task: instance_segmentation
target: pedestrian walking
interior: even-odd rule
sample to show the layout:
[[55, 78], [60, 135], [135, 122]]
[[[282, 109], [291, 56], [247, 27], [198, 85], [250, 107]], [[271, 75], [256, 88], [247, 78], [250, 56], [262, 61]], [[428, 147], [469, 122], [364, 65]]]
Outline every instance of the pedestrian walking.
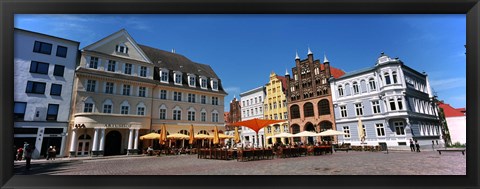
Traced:
[[52, 157], [54, 161], [56, 157], [56, 146], [53, 146], [52, 151]]
[[27, 171], [30, 170], [31, 166], [31, 161], [32, 155], [34, 148], [35, 147], [31, 147], [28, 143], [26, 143], [24, 151], [24, 155], [26, 162], [26, 169]]
[[420, 152], [420, 146], [418, 142], [419, 141], [415, 139], [415, 142], [416, 152]]
[[432, 140], [432, 150], [434, 151], [435, 150], [434, 146], [435, 146], [434, 140]]
[[411, 152], [415, 152], [416, 150], [415, 149], [415, 145], [413, 139], [410, 139], [410, 144]]
[[17, 161], [21, 161], [23, 156], [24, 151], [22, 147], [21, 147], [17, 149], [16, 158]]
[[53, 147], [51, 145], [47, 150], [46, 160], [50, 160], [52, 157], [52, 151]]

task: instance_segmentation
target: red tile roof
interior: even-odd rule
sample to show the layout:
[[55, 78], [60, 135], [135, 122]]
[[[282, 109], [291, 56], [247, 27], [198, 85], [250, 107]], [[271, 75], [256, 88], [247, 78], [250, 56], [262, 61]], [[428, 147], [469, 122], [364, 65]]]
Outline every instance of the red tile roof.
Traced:
[[[334, 78], [338, 78], [344, 75], [345, 73], [345, 72], [337, 68], [330, 66], [330, 70], [331, 74]], [[321, 70], [325, 70], [324, 65], [325, 64], [321, 64]]]
[[461, 109], [465, 110], [465, 108], [460, 108], [456, 109], [449, 105], [450, 104], [444, 104], [446, 103], [439, 102], [439, 107], [443, 109], [446, 118], [447, 117], [454, 117], [465, 116], [465, 115], [461, 110]]
[[286, 88], [287, 90], [287, 85], [286, 81], [287, 81], [285, 77], [281, 76], [276, 75], [278, 76], [276, 76], [278, 80], [279, 79], [282, 83], [282, 88], [284, 89], [282, 89], [285, 93]]

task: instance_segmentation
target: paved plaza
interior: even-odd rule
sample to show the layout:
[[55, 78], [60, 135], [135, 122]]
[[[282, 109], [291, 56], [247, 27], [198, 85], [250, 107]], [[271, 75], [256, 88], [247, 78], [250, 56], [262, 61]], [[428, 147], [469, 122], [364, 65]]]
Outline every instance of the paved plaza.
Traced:
[[27, 174], [32, 175], [466, 175], [466, 156], [458, 152], [442, 153], [442, 156], [433, 151], [417, 152], [403, 151], [377, 152], [360, 152], [350, 151], [348, 152], [336, 152], [327, 155], [290, 158], [276, 158], [272, 160], [264, 160], [244, 162], [238, 162], [234, 160], [221, 160], [197, 159], [197, 155], [159, 156], [119, 156], [96, 158], [58, 158], [54, 160], [33, 160], [31, 171], [25, 172], [25, 162], [15, 162], [14, 174], [21, 175]]

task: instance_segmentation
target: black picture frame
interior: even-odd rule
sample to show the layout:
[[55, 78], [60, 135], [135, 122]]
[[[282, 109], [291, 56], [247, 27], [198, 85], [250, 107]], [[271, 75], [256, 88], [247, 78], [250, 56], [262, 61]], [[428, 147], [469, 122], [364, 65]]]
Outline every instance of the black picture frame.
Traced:
[[[33, 0], [5, 0], [0, 2], [1, 33], [0, 95], [0, 138], [1, 142], [0, 169], [1, 188], [116, 188], [224, 188], [376, 188], [479, 188], [478, 162], [479, 136], [479, 114], [478, 109], [480, 105], [478, 100], [480, 87], [479, 68], [480, 5], [478, 0], [256, 0], [199, 0], [102, 0], [98, 1], [64, 0], [37, 1]], [[466, 43], [467, 63], [467, 100], [466, 107], [468, 111], [467, 122], [467, 176], [461, 176], [35, 176], [13, 175], [13, 158], [11, 152], [13, 141], [13, 30], [14, 14], [46, 14], [58, 14], [172, 14], [200, 14], [204, 13], [215, 14], [328, 14], [332, 13], [367, 14], [466, 14], [467, 39]]]

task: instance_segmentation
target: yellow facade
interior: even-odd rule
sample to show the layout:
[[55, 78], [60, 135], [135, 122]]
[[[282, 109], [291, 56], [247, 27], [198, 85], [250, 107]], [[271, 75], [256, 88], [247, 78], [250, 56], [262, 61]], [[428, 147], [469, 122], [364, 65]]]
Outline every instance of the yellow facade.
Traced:
[[287, 139], [283, 138], [272, 138], [272, 136], [279, 134], [283, 132], [289, 132], [288, 122], [287, 103], [286, 96], [284, 92], [287, 86], [282, 86], [282, 77], [276, 75], [273, 71], [270, 75], [269, 81], [266, 85], [266, 96], [264, 102], [264, 115], [265, 119], [286, 120], [283, 122], [265, 127], [265, 143], [267, 146], [271, 146], [279, 140], [284, 144], [288, 143]]

